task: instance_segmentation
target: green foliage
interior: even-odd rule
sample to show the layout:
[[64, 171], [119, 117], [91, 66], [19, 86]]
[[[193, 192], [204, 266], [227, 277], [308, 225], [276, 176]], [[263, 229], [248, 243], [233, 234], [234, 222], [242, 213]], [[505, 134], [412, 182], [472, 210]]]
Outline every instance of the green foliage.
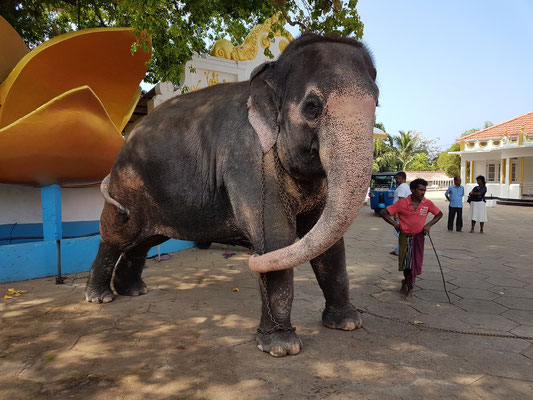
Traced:
[[434, 169], [434, 168], [428, 157], [428, 153], [421, 152], [413, 155], [409, 159], [405, 165], [404, 170], [409, 171], [429, 171]]
[[[393, 145], [393, 138], [387, 134], [387, 139], [374, 139], [373, 146], [373, 172], [379, 172], [398, 171], [400, 166], [397, 149]], [[380, 129], [386, 133], [386, 130], [384, 124], [380, 122], [376, 122], [373, 126]]]
[[417, 146], [419, 141], [419, 137], [415, 135], [413, 131], [403, 132], [405, 131], [399, 131], [399, 135], [394, 138], [394, 142], [399, 153], [398, 156], [401, 162], [402, 168], [403, 170], [417, 151]]
[[[30, 0], [22, 2], [18, 0], [6, 0], [0, 3], [0, 14], [12, 25], [31, 48], [57, 35], [75, 30], [96, 27], [133, 27], [136, 33], [146, 32], [151, 35], [153, 54], [145, 80], [152, 83], [159, 81], [171, 81], [178, 86], [183, 72], [183, 67], [193, 54], [207, 52], [217, 39], [226, 38], [236, 45], [241, 44], [252, 27], [263, 22], [277, 12], [281, 12], [282, 17], [279, 23], [272, 26], [275, 31], [284, 32], [283, 26], [287, 23], [299, 27], [301, 32], [312, 32], [356, 37], [360, 39], [363, 34], [363, 25], [356, 10], [357, 0], [183, 0], [179, 1], [171, 0]], [[140, 46], [134, 46], [134, 51]]]
[[[390, 172], [404, 170], [434, 170], [436, 167], [435, 160], [437, 157], [437, 149], [434, 140], [425, 139], [420, 132], [414, 131], [399, 131], [399, 135], [395, 136], [387, 134], [387, 139], [374, 139], [374, 153], [373, 172]], [[385, 132], [383, 123], [375, 123], [374, 126], [379, 128]]]
[[374, 139], [373, 172], [383, 172], [396, 171], [400, 170], [401, 165], [398, 158], [398, 153], [397, 149], [387, 144], [385, 140], [381, 139]]
[[448, 150], [440, 154], [439, 155], [436, 161], [437, 168], [444, 171], [449, 177], [460, 176], [461, 167], [460, 166], [460, 156], [457, 155], [447, 154], [451, 151], [459, 151], [460, 147], [459, 143], [454, 143]]

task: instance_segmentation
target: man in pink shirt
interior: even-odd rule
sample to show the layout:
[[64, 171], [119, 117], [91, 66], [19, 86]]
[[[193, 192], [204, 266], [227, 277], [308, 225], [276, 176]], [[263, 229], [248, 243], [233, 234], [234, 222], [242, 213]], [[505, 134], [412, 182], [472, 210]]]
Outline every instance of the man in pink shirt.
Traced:
[[[442, 213], [434, 203], [424, 197], [426, 191], [427, 183], [424, 179], [415, 179], [410, 183], [411, 195], [382, 210], [380, 214], [385, 221], [393, 226], [400, 235], [399, 240], [399, 270], [404, 272], [404, 278], [400, 292], [407, 298], [412, 297], [412, 291], [416, 276], [420, 275], [422, 271], [423, 256], [424, 248], [424, 235], [429, 234], [431, 227], [442, 218]], [[432, 213], [435, 216], [430, 221], [426, 223], [428, 213]], [[398, 214], [399, 222], [395, 221], [390, 215]]]

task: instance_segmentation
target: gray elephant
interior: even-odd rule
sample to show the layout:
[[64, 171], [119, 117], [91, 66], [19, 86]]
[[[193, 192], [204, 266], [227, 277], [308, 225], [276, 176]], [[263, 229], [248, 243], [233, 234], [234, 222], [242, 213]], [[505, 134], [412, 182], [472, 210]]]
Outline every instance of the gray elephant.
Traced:
[[118, 155], [111, 172], [101, 185], [106, 202], [100, 219], [101, 241], [97, 256], [91, 269], [85, 293], [88, 302], [108, 302], [114, 299], [111, 281], [117, 294], [133, 296], [146, 293], [147, 288], [141, 277], [147, 252], [151, 247], [171, 238], [202, 242], [228, 243], [244, 240], [250, 242], [257, 255], [250, 257], [249, 268], [259, 273], [262, 302], [262, 313], [256, 338], [259, 349], [278, 357], [300, 353], [302, 343], [291, 324], [290, 316], [293, 298], [293, 268], [309, 260], [325, 297], [325, 307], [322, 317], [323, 324], [332, 328], [352, 330], [362, 325], [360, 316], [350, 301], [343, 237], [363, 203], [371, 172], [374, 113], [378, 97], [375, 68], [368, 52], [358, 41], [345, 38], [331, 38], [308, 34], [291, 42], [279, 59], [256, 68], [247, 82], [222, 84], [173, 98], [155, 109], [131, 133]]

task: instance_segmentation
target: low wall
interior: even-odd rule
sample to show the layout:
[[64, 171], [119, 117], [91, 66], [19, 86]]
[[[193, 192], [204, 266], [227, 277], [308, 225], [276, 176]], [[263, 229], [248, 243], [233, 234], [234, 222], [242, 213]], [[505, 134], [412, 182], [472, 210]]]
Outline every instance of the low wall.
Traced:
[[[34, 242], [0, 246], [0, 283], [53, 276], [57, 274], [56, 255], [56, 241], [40, 241]], [[96, 256], [101, 235], [72, 239], [61, 239], [61, 266], [62, 274], [76, 273], [89, 271]], [[162, 254], [187, 249], [194, 246], [194, 242], [183, 241], [171, 239], [160, 245]], [[148, 257], [157, 255], [157, 246], [149, 250]]]

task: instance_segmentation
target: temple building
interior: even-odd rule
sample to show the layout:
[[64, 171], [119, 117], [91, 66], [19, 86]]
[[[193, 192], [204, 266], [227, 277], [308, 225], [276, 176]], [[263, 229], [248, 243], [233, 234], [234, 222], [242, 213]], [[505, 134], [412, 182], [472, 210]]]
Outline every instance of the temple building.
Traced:
[[457, 139], [460, 144], [460, 151], [453, 153], [461, 156], [461, 176], [467, 192], [477, 185], [476, 176], [482, 175], [486, 178], [487, 196], [518, 203], [533, 202], [533, 111], [512, 119]]

